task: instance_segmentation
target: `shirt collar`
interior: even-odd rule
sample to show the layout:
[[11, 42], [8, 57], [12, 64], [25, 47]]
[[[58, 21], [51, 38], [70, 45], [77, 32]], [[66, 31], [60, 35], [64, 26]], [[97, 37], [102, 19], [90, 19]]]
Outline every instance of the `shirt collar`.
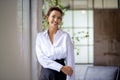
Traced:
[[[44, 34], [47, 38], [48, 37], [48, 29], [44, 31]], [[56, 34], [55, 35], [62, 33], [61, 29], [57, 30]]]

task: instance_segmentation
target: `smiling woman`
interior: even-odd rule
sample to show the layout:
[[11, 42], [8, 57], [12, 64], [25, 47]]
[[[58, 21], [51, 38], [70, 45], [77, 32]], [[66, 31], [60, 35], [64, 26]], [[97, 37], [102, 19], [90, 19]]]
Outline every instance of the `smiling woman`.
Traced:
[[[58, 10], [60, 9], [56, 7], [52, 8], [54, 7], [50, 8], [48, 12], [46, 17], [48, 25], [49, 32], [48, 30], [48, 32], [51, 43], [53, 44], [53, 36], [55, 36], [51, 34], [56, 33], [56, 31], [60, 28], [58, 27], [62, 20], [62, 13], [63, 15], [62, 11]], [[60, 11], [60, 12], [59, 13], [59, 11]]]
[[[56, 6], [60, 8], [64, 14], [65, 10], [66, 12], [66, 8], [62, 5], [62, 0], [43, 0], [42, 14], [43, 17], [42, 22], [42, 29], [43, 31], [48, 27], [46, 19], [46, 15], [47, 11], [50, 7]], [[62, 23], [58, 26], [62, 27], [60, 26], [64, 23], [60, 22]]]
[[[70, 37], [68, 33], [63, 31], [59, 28], [59, 26], [62, 20], [62, 17], [63, 13], [61, 9], [57, 7], [51, 7], [48, 11], [46, 18], [47, 20], [48, 25], [48, 29], [42, 32], [38, 33], [36, 40], [36, 51], [38, 60], [42, 67], [41, 70], [40, 80], [75, 80], [74, 69], [74, 50]], [[66, 64], [64, 62], [65, 60]]]

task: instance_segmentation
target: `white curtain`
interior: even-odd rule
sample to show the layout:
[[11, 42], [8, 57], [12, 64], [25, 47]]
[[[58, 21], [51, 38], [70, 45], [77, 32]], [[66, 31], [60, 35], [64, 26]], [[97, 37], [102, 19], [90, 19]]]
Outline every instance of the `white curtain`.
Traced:
[[32, 80], [38, 80], [39, 79], [40, 71], [40, 66], [38, 62], [37, 61], [35, 49], [35, 45], [36, 37], [37, 33], [41, 31], [41, 27], [42, 21], [41, 22], [42, 18], [42, 0], [31, 0], [31, 44], [32, 42], [31, 47], [31, 54], [32, 68]]
[[[25, 68], [29, 68], [27, 72], [28, 72], [27, 75], [29, 75], [30, 80], [37, 80], [39, 79], [40, 71], [40, 65], [38, 63], [36, 56], [35, 45], [36, 37], [37, 33], [41, 31], [42, 17], [42, 0], [16, 0], [18, 1], [17, 4], [17, 21], [19, 36], [18, 34], [19, 38], [20, 50], [21, 52], [19, 53], [23, 53], [21, 55], [23, 56], [25, 60], [23, 61], [25, 61], [24, 64]], [[30, 63], [29, 64], [29, 65], [26, 64]]]

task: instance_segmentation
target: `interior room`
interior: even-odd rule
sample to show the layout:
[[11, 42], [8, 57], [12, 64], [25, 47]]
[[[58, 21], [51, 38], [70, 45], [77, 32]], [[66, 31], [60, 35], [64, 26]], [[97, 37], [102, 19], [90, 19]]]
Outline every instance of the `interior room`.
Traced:
[[[48, 8], [49, 3], [46, 1], [56, 1], [56, 5], [60, 3], [64, 8], [65, 10], [65, 14], [63, 17], [63, 23], [61, 27], [61, 29], [69, 33], [74, 46], [75, 66], [75, 80], [119, 80], [120, 78], [119, 72], [120, 62], [120, 0], [0, 0], [0, 80], [39, 80], [39, 78], [41, 67], [37, 60], [35, 48], [35, 44], [37, 33], [41, 32], [43, 29], [42, 25], [43, 26], [42, 22], [43, 18], [43, 11]], [[108, 74], [106, 78], [100, 77], [105, 75]], [[102, 75], [97, 79], [99, 74]], [[97, 74], [97, 78], [95, 77]], [[101, 72], [103, 71], [104, 73]]]

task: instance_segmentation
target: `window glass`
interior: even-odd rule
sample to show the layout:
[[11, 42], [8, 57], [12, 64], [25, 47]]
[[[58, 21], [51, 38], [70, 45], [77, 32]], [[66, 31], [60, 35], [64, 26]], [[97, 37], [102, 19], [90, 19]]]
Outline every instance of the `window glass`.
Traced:
[[[70, 10], [66, 11], [64, 16], [63, 19], [63, 23], [62, 27], [63, 25], [62, 29], [70, 34], [72, 42], [73, 42], [74, 46], [75, 50], [74, 48], [75, 54], [75, 62], [78, 63], [93, 63], [93, 43], [94, 45], [93, 40], [93, 10]], [[89, 37], [86, 38], [85, 36], [87, 35], [88, 32]]]

